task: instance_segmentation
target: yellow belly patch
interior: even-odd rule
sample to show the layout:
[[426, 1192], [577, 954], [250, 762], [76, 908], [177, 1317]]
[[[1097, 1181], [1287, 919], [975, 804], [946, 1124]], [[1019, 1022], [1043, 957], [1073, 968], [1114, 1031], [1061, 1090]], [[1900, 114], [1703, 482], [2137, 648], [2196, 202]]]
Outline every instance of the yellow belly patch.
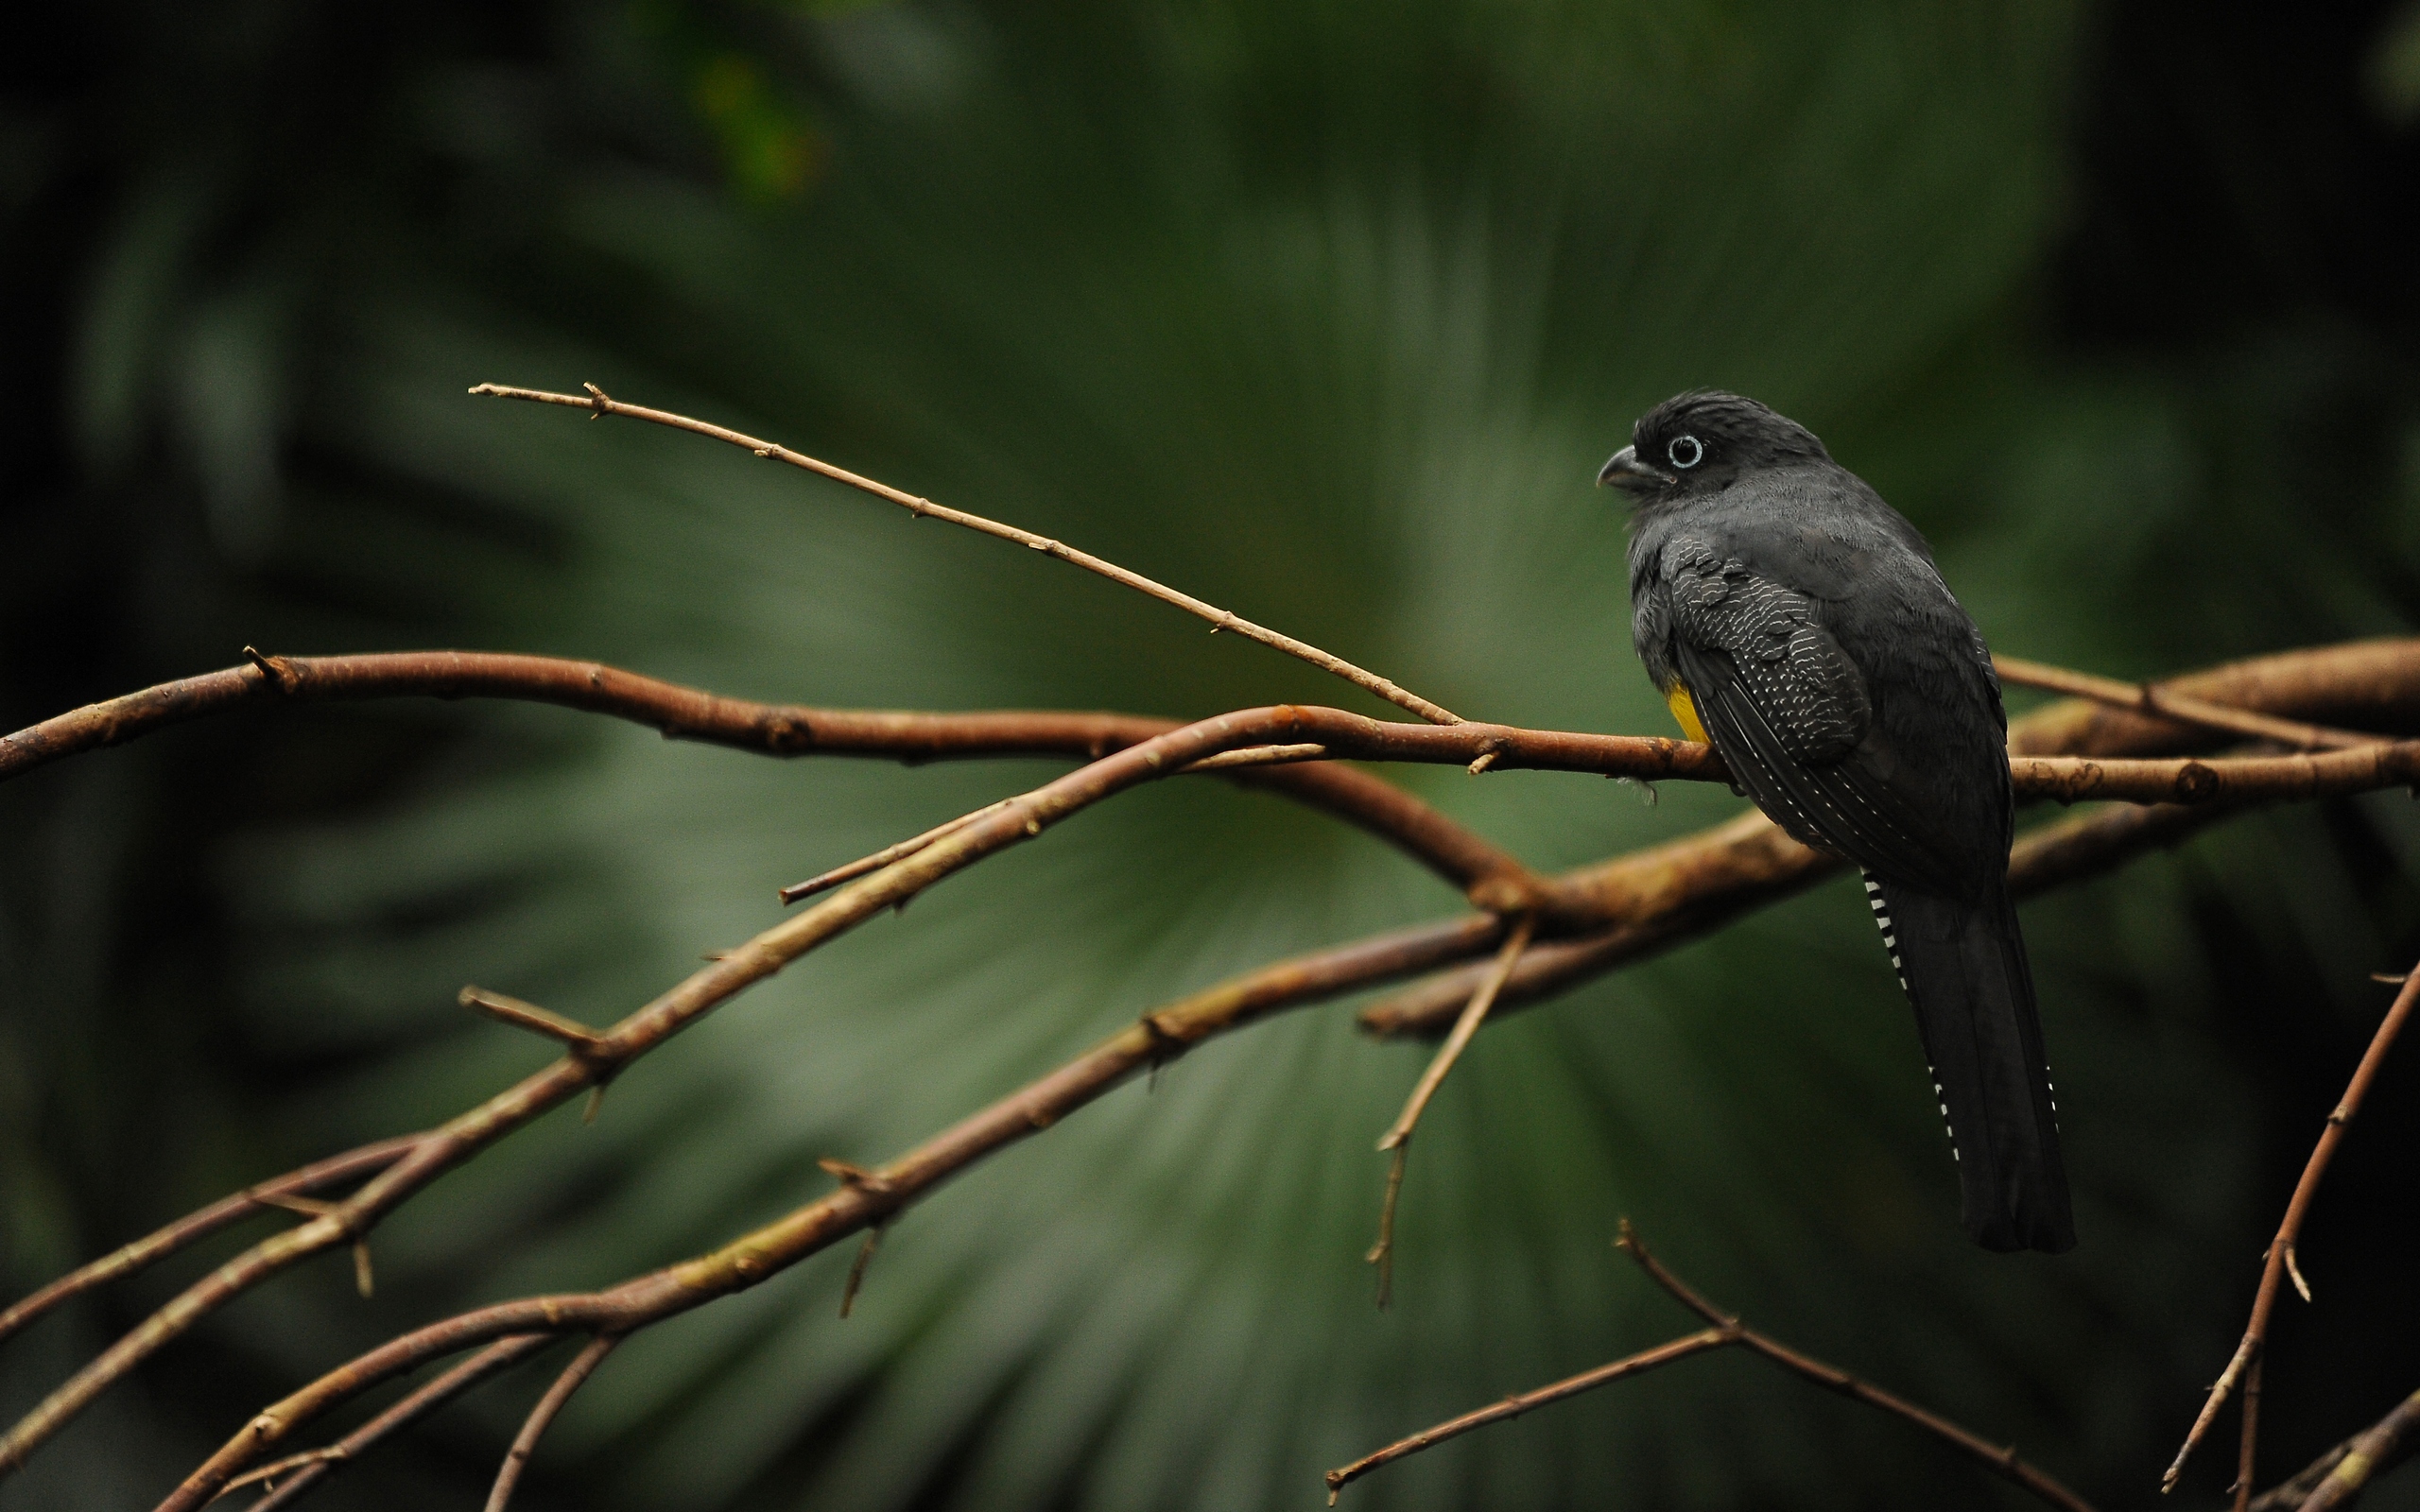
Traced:
[[1686, 686], [1676, 680], [1666, 692], [1668, 705], [1680, 727], [1690, 740], [1703, 744], [1710, 743], [1691, 695]]

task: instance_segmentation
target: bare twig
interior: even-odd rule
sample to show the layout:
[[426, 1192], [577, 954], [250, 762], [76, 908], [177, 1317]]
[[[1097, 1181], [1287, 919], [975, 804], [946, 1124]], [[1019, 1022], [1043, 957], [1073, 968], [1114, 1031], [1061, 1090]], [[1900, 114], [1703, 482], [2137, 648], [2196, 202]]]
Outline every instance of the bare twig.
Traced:
[[480, 383], [468, 392], [584, 409], [595, 415], [621, 415], [717, 439], [748, 450], [758, 456], [804, 469], [903, 507], [913, 515], [942, 520], [1052, 556], [1201, 617], [1214, 627], [1279, 650], [1347, 680], [1434, 724], [1448, 725], [1460, 722], [1457, 715], [1387, 679], [1300, 641], [1267, 628], [1135, 573], [1046, 537], [939, 505], [773, 443], [696, 419], [613, 400], [594, 384], [584, 385], [585, 396]]
[[1655, 1260], [1625, 1218], [1616, 1243], [1656, 1283], [1712, 1326], [1703, 1331], [1463, 1416], [1411, 1435], [1325, 1475], [1332, 1505], [1342, 1486], [1387, 1464], [1472, 1430], [1698, 1353], [1735, 1345], [1756, 1353], [1814, 1383], [1897, 1417], [1943, 1441], [2041, 1500], [2072, 1512], [2093, 1512], [2088, 1504], [2054, 1479], [2020, 1459], [2012, 1447], [1995, 1446], [1971, 1432], [1837, 1367], [1800, 1353], [1743, 1325], [1738, 1318], [1717, 1308]]
[[619, 1336], [607, 1334], [595, 1337], [565, 1368], [529, 1414], [502, 1462], [484, 1512], [506, 1512], [521, 1474], [541, 1437], [574, 1394], [619, 1343]]
[[1410, 1139], [1433, 1096], [1480, 1026], [1535, 933], [1535, 917], [1524, 915], [1514, 923], [1495, 959], [1476, 986], [1451, 1033], [1426, 1067], [1396, 1120], [1377, 1142], [1377, 1150], [1392, 1154], [1384, 1191], [1378, 1238], [1364, 1259], [1378, 1267], [1377, 1305], [1383, 1309], [1391, 1303], [1395, 1213], [1406, 1172]]
[[1330, 1507], [1336, 1505], [1343, 1486], [1387, 1465], [1482, 1427], [1525, 1414], [1537, 1408], [1736, 1342], [1729, 1331], [1722, 1328], [1711, 1328], [1668, 1342], [1543, 1387], [1509, 1396], [1501, 1400], [1421, 1431], [1325, 1474]]
[[414, 1135], [378, 1142], [301, 1168], [215, 1203], [84, 1266], [0, 1311], [0, 1341], [5, 1339], [66, 1300], [139, 1271], [241, 1220], [271, 1208], [285, 1208], [286, 1199], [326, 1189], [380, 1170], [403, 1157], [424, 1136]]
[[959, 816], [860, 859], [778, 890], [777, 899], [786, 906], [870, 873], [922, 850], [935, 841], [1004, 806], [1010, 800], [1003, 799]]
[[604, 1050], [604, 1038], [588, 1026], [516, 998], [474, 986], [465, 986], [457, 996], [459, 1005], [494, 1020], [556, 1041], [576, 1054], [596, 1055]]
[[2173, 1490], [2188, 1457], [2209, 1431], [2221, 1405], [2240, 1383], [2245, 1395], [2234, 1509], [2246, 1512], [2252, 1492], [2257, 1433], [2257, 1394], [2263, 1348], [2287, 1263], [2323, 1176], [2391, 1047], [2420, 997], [2420, 968], [2410, 972], [2369, 1043], [2338, 1106], [2331, 1111], [2290, 1198], [2277, 1232], [2265, 1252], [2264, 1265], [2249, 1322], [2238, 1349], [2210, 1392], [2177, 1455], [2162, 1478], [2162, 1491]]
[[1333, 711], [1281, 707], [1223, 715], [1157, 735], [1082, 767], [820, 902], [718, 959], [574, 1053], [425, 1137], [337, 1209], [256, 1246], [197, 1282], [44, 1399], [0, 1440], [0, 1472], [6, 1472], [118, 1379], [207, 1314], [302, 1259], [359, 1237], [429, 1181], [581, 1090], [604, 1084], [631, 1063], [732, 997], [804, 954], [987, 856], [1015, 846], [1086, 807], [1220, 751], [1265, 744], [1305, 727], [1335, 730], [1331, 743], [1359, 729], [1457, 739], [1462, 730], [1380, 724]]
[[2298, 749], [2344, 748], [2379, 742], [2383, 737], [2276, 717], [2211, 701], [2153, 683], [2135, 684], [2001, 655], [1993, 658], [1999, 680], [2084, 698], [2153, 717], [2200, 726], [2257, 740], [2274, 741]]
[[2413, 1392], [2376, 1424], [2327, 1452], [2294, 1477], [2252, 1501], [2248, 1512], [2331, 1512], [2353, 1504], [2372, 1482], [2398, 1466], [2420, 1446], [2420, 1392]]
[[[0, 738], [0, 781], [70, 756], [124, 743], [166, 727], [273, 700], [303, 703], [406, 696], [490, 697], [553, 704], [640, 723], [672, 739], [704, 742], [775, 757], [835, 756], [921, 762], [1053, 754], [1091, 760], [1180, 728], [1180, 721], [1126, 714], [1028, 710], [944, 713], [827, 709], [732, 699], [593, 662], [520, 654], [434, 651], [329, 657], [282, 657], [177, 680], [70, 712]], [[1392, 783], [1339, 765], [1254, 765], [1226, 773], [1231, 780], [1325, 810], [1405, 850], [1463, 889], [1508, 877], [1515, 890], [1527, 871], [1507, 853]], [[1667, 740], [1659, 743], [1719, 772], [1703, 748]]]
[[[290, 1457], [284, 1463], [299, 1466], [291, 1477], [251, 1506], [248, 1512], [268, 1512], [301, 1499], [328, 1475], [384, 1438], [432, 1411], [475, 1384], [539, 1351], [551, 1342], [551, 1335], [535, 1333], [508, 1336], [428, 1383], [331, 1446]], [[229, 1483], [229, 1489], [241, 1481], [266, 1478], [257, 1470]]]
[[[1353, 716], [1311, 709], [1249, 712], [1187, 729], [1223, 730], [1206, 743], [1158, 745], [1165, 724], [1106, 715], [838, 715], [734, 703], [585, 663], [440, 653], [307, 662], [284, 657], [90, 708], [0, 741], [0, 775], [274, 692], [285, 699], [420, 693], [530, 697], [616, 713], [753, 749], [919, 757], [1112, 747], [1138, 739], [1155, 743], [1139, 756], [1150, 776], [1179, 770], [1220, 750], [1354, 728]], [[432, 1177], [614, 1066], [557, 1065], [445, 1127], [412, 1141], [410, 1156], [339, 1210], [240, 1256], [104, 1354], [0, 1443], [0, 1472], [131, 1366], [216, 1307], [302, 1258], [344, 1241]], [[953, 1171], [1097, 1096], [1137, 1064], [1148, 1066], [1268, 1011], [1461, 960], [1501, 942], [1500, 925], [1485, 918], [1455, 920], [1302, 958], [1193, 999], [1252, 1008], [1203, 1027], [1162, 1010], [1138, 1026], [1131, 1062], [1117, 1041], [1027, 1091], [1050, 1106], [1022, 1108], [1012, 1131], [1000, 1131], [1001, 1106], [977, 1118], [989, 1142], [920, 1151]], [[1778, 894], [1823, 862], [1751, 816], [1703, 837], [1580, 872], [1554, 885], [1550, 922], [1669, 919], [1698, 895]], [[607, 1034], [622, 1064], [781, 963], [809, 932], [851, 928], [860, 906], [885, 907], [1014, 836], [987, 820], [892, 870], [878, 873], [737, 951]], [[2411, 643], [2377, 643], [2266, 659], [2179, 680], [2220, 685], [2236, 700], [2308, 712], [2341, 709], [2399, 712], [2402, 699], [2420, 701], [2420, 661]], [[1330, 787], [1318, 800], [1382, 833], [1418, 833], [1416, 850], [1471, 878], [1470, 892], [1492, 908], [1520, 908], [1528, 886], [1517, 865], [1381, 782]], [[2176, 738], [2172, 725], [2065, 704], [2020, 721], [2011, 743], [2021, 750], [2142, 751]], [[579, 1325], [539, 1298], [438, 1325], [376, 1356], [400, 1370], [504, 1333]], [[1514, 740], [1543, 739], [1541, 765], [1587, 765], [1611, 741], [1671, 764], [1719, 772], [1702, 747], [1510, 731]], [[799, 1255], [894, 1210], [906, 1197], [872, 1205], [852, 1190], [785, 1219], [821, 1235]], [[769, 1257], [743, 1245], [697, 1263], [743, 1286], [797, 1257]], [[594, 1293], [601, 1330], [618, 1332], [661, 1297]], [[1509, 748], [1503, 734], [1357, 722], [1392, 740], [1478, 737], [1498, 751]], [[1313, 765], [1249, 774], [1257, 782], [1360, 775]], [[1110, 763], [1122, 774], [1081, 802], [1147, 777], [1122, 761]], [[242, 1469], [268, 1440], [197, 1476]], [[349, 1367], [329, 1389], [355, 1391], [365, 1379]], [[1082, 787], [1103, 774], [1090, 767], [1063, 781]], [[2101, 867], [2131, 851], [2115, 844], [2099, 852]], [[1056, 783], [1027, 799], [1074, 792]], [[1023, 831], [1030, 814], [1004, 809]]]

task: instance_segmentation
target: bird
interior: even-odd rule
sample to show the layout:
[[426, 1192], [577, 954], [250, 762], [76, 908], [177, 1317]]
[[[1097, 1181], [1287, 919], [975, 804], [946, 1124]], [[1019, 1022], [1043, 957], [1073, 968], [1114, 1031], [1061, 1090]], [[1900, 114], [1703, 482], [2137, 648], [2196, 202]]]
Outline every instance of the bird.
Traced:
[[2027, 952], [2006, 879], [2014, 816], [2003, 703], [1989, 650], [1977, 626], [1945, 584], [1924, 537], [1865, 481], [1834, 460], [1814, 433], [1756, 401], [1727, 392], [1695, 389], [1650, 408], [1598, 478], [1632, 497], [1628, 558], [1635, 651], [1685, 734], [1714, 747], [1742, 791], [1793, 838], [1858, 866], [1868, 904], [1911, 1006], [1960, 1177], [1962, 1226], [1990, 1250], [2066, 1252], [2076, 1242], [2054, 1101]]

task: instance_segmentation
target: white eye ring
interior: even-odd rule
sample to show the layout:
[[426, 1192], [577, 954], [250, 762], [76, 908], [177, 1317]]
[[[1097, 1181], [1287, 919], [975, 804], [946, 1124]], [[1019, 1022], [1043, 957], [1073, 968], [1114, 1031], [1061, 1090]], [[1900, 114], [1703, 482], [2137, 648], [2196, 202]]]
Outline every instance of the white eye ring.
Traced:
[[1693, 468], [1703, 460], [1704, 450], [1702, 442], [1692, 435], [1682, 435], [1668, 444], [1668, 457], [1674, 468], [1684, 471]]

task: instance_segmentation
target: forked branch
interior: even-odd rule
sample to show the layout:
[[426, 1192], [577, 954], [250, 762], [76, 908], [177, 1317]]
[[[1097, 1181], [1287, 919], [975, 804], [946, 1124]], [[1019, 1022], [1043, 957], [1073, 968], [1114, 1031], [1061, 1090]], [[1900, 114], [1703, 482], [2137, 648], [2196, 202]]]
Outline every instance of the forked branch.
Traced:
[[1659, 1286], [1710, 1324], [1709, 1328], [1542, 1388], [1524, 1393], [1422, 1431], [1326, 1474], [1332, 1505], [1344, 1486], [1389, 1464], [1478, 1428], [1682, 1359], [1729, 1346], [1744, 1348], [1811, 1382], [1903, 1419], [2049, 1504], [2076, 1512], [2093, 1512], [2089, 1504], [2053, 1478], [2021, 1459], [2013, 1447], [1996, 1446], [1962, 1427], [1826, 1363], [1803, 1354], [1742, 1324], [1738, 1318], [1717, 1308], [1654, 1259], [1625, 1218], [1616, 1243]]
[[2290, 1270], [2300, 1280], [2294, 1247], [2321, 1179], [2392, 1046], [2420, 999], [2420, 966], [2409, 971], [2356, 1069], [2342, 1099], [2329, 1115], [2290, 1200], [2277, 1232], [2265, 1252], [2263, 1269], [2248, 1323], [2237, 1350], [2210, 1392], [2177, 1455], [2162, 1477], [2162, 1491], [2173, 1490], [2188, 1457], [2207, 1435], [2222, 1403], [2240, 1386], [2244, 1396], [2234, 1512], [2247, 1512], [2256, 1468], [2258, 1394], [2268, 1327], [2285, 1277]]

